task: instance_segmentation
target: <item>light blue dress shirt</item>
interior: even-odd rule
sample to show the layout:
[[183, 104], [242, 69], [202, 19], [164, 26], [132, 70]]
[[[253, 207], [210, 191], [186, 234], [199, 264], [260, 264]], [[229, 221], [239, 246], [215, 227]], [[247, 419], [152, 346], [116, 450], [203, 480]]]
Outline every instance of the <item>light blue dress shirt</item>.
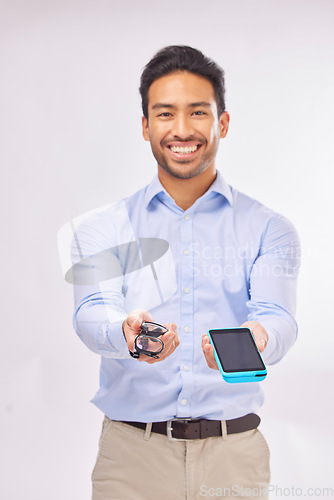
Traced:
[[[293, 225], [285, 218], [229, 186], [218, 171], [216, 179], [207, 192], [184, 212], [165, 190], [156, 175], [151, 184], [130, 197], [114, 204], [86, 219], [76, 230], [72, 248], [72, 269], [68, 279], [74, 283], [75, 304], [74, 327], [79, 336], [91, 350], [101, 355], [100, 388], [92, 401], [112, 420], [152, 422], [186, 417], [223, 420], [235, 418], [258, 410], [263, 402], [263, 382], [232, 384], [225, 383], [219, 371], [208, 368], [201, 346], [202, 335], [209, 329], [238, 327], [247, 320], [258, 320], [268, 332], [269, 341], [263, 355], [264, 361], [269, 365], [278, 362], [293, 344], [297, 335], [297, 326], [294, 317], [296, 302], [296, 282], [300, 258], [299, 240]], [[149, 310], [157, 323], [176, 322], [181, 343], [173, 354], [164, 361], [152, 364], [142, 363], [130, 357], [121, 326], [128, 313], [137, 308]]]

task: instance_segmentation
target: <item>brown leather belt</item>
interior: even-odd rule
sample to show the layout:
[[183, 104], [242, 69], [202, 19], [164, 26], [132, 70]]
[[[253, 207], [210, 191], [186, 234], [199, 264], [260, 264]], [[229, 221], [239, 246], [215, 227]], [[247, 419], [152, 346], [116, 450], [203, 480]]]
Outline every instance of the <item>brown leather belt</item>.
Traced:
[[[217, 420], [197, 419], [173, 419], [168, 421], [152, 423], [151, 431], [159, 434], [166, 435], [172, 440], [204, 439], [209, 437], [222, 436], [222, 422]], [[251, 413], [244, 416], [226, 421], [226, 433], [231, 434], [248, 431], [257, 428], [261, 420], [258, 415]], [[147, 424], [142, 422], [134, 422], [126, 421], [125, 424], [144, 430], [146, 429]]]

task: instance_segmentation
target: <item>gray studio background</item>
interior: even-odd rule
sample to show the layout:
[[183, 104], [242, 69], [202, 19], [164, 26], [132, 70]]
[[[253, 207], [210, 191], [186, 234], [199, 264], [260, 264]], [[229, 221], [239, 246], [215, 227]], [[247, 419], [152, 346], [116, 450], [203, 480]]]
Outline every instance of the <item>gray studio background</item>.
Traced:
[[[193, 45], [219, 62], [226, 71], [227, 107], [231, 115], [230, 132], [222, 142], [217, 165], [229, 183], [287, 216], [297, 226], [303, 246], [303, 264], [299, 284], [298, 318], [300, 331], [296, 345], [281, 363], [269, 369], [261, 427], [271, 448], [272, 484], [285, 490], [284, 498], [293, 497], [292, 488], [334, 488], [332, 470], [333, 368], [333, 164], [334, 2], [330, 0], [183, 0], [157, 1], [69, 0], [1, 0], [0, 27], [1, 246], [2, 266], [0, 379], [1, 389], [0, 412], [0, 497], [5, 500], [88, 500], [90, 496], [90, 476], [95, 460], [103, 415], [89, 403], [98, 387], [99, 359], [79, 341], [72, 328], [72, 289], [63, 279], [57, 249], [57, 230], [69, 220], [92, 209], [133, 193], [151, 180], [156, 169], [149, 145], [141, 138], [141, 113], [138, 84], [143, 66], [161, 46], [178, 43]], [[270, 498], [280, 498], [277, 488]]]

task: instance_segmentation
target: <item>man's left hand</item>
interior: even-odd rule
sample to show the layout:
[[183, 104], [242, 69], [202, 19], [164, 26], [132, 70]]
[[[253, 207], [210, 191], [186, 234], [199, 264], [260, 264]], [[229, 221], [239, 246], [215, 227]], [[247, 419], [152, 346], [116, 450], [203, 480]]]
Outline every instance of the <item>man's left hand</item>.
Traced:
[[[260, 353], [264, 353], [263, 352], [267, 345], [269, 337], [265, 329], [259, 322], [255, 321], [247, 321], [241, 325], [241, 328], [249, 328], [252, 333]], [[202, 339], [202, 349], [207, 363], [210, 368], [218, 370], [218, 366], [214, 355], [214, 351], [207, 334], [203, 334]]]
[[255, 340], [257, 346], [261, 354], [264, 351], [267, 345], [269, 338], [268, 334], [264, 327], [257, 321], [247, 321], [241, 325], [241, 328], [249, 328], [251, 331]]

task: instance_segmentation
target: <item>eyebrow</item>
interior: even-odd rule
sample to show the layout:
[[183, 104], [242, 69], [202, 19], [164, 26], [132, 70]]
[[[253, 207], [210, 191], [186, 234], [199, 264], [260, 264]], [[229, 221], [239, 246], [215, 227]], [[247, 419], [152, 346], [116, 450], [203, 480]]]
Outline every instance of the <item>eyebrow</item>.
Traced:
[[[209, 107], [211, 106], [210, 103], [203, 101], [199, 101], [201, 102], [197, 102], [191, 103], [187, 106], [192, 108], [199, 107]], [[154, 104], [151, 109], [155, 109], [168, 108], [175, 109], [175, 106], [171, 104], [163, 103], [159, 103]]]
[[188, 106], [193, 107], [209, 107], [211, 106], [210, 103], [203, 101], [198, 102], [192, 103]]

